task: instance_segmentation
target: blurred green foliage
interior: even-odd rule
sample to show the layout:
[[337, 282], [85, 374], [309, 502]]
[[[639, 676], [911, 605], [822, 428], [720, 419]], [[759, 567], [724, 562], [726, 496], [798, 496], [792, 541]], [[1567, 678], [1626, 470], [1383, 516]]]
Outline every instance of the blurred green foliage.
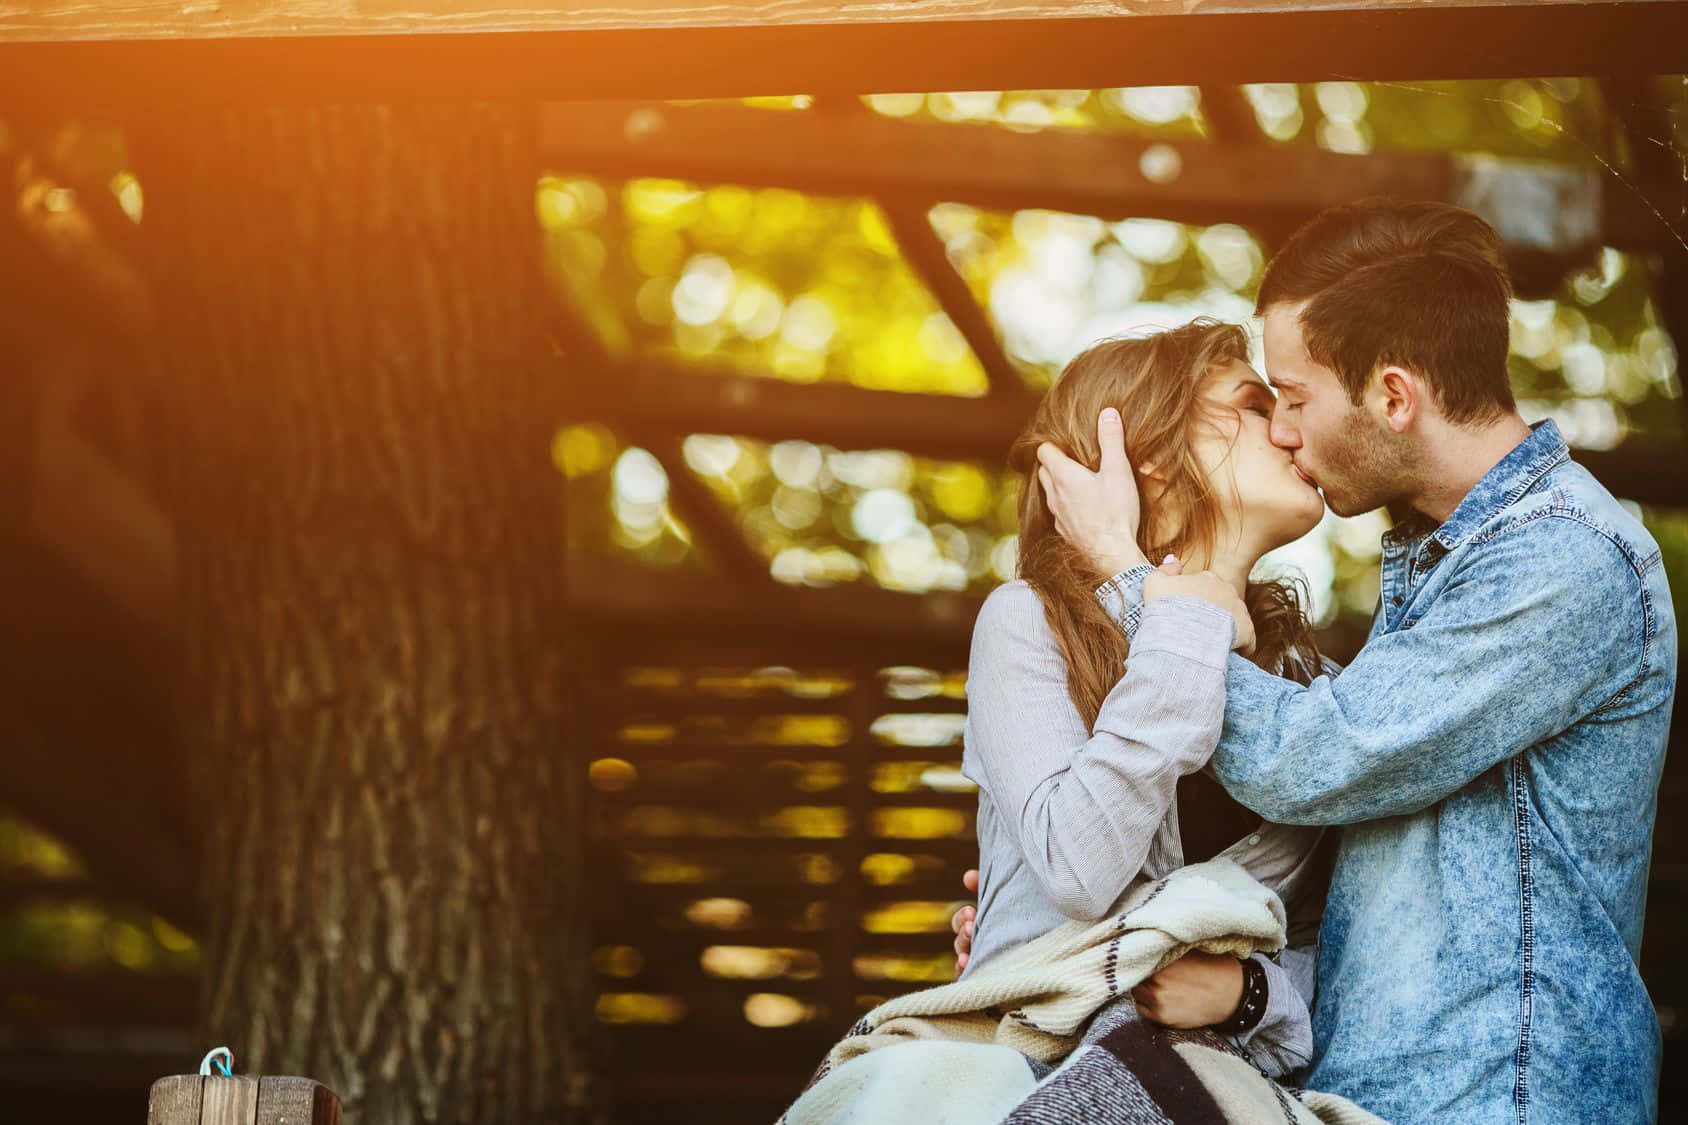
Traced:
[[[874, 389], [978, 396], [987, 388], [981, 366], [901, 252], [876, 203], [741, 185], [649, 180], [613, 182], [560, 173], [540, 180], [535, 205], [562, 298], [578, 302], [615, 355], [663, 355], [708, 376], [722, 369], [799, 382], [834, 380]], [[684, 465], [663, 463], [598, 425], [572, 425], [557, 436], [556, 461], [569, 479], [576, 549], [627, 552], [654, 565], [712, 565], [668, 503], [669, 472], [696, 473], [781, 582], [819, 586], [859, 580], [898, 590], [983, 589], [1013, 575], [1016, 480], [994, 468], [928, 461], [895, 451], [841, 451], [794, 440], [773, 445], [726, 435], [695, 435], [685, 442]], [[1266, 257], [1259, 239], [1239, 225], [1197, 227], [1146, 217], [1117, 222], [1048, 211], [994, 212], [960, 201], [937, 204], [927, 215], [952, 264], [985, 311], [1012, 366], [1032, 389], [1045, 387], [1071, 355], [1103, 337], [1181, 323], [1198, 314], [1247, 321]], [[1485, 82], [1261, 84], [1242, 88], [1267, 142], [1357, 153], [1388, 149], [1429, 149], [1615, 169], [1623, 165], [1622, 133], [1592, 80], [1517, 79]], [[1628, 439], [1680, 439], [1684, 419], [1676, 352], [1651, 297], [1654, 262], [1609, 249], [1547, 299], [1515, 302], [1510, 372], [1526, 417], [1555, 417], [1575, 447], [1608, 449]], [[861, 99], [869, 112], [908, 119], [1199, 137], [1211, 131], [1196, 87], [880, 95]], [[1306, 576], [1319, 620], [1368, 617], [1375, 604], [1381, 513], [1350, 520], [1327, 519], [1311, 536], [1274, 555], [1266, 566]], [[1688, 80], [1664, 77], [1657, 87], [1688, 123]], [[809, 98], [752, 99], [767, 110], [811, 112]]]
[[0, 914], [0, 963], [83, 972], [111, 968], [142, 972], [189, 971], [198, 964], [198, 945], [167, 921], [139, 907], [113, 900], [86, 884], [83, 866], [61, 842], [14, 817], [0, 815], [0, 884], [30, 888]]

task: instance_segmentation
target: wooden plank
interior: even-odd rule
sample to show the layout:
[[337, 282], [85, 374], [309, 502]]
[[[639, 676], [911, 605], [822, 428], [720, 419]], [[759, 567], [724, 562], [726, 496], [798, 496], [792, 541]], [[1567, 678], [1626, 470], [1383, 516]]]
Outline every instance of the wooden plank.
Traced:
[[[872, 114], [770, 112], [741, 106], [555, 103], [542, 110], [542, 150], [554, 168], [616, 176], [657, 175], [702, 181], [781, 186], [812, 193], [867, 195], [897, 200], [954, 201], [1007, 210], [1045, 208], [1115, 219], [1142, 215], [1196, 223], [1241, 222], [1273, 244], [1327, 207], [1374, 195], [1454, 202], [1485, 213], [1507, 238], [1520, 205], [1534, 213], [1540, 199], [1555, 199], [1567, 217], [1544, 247], [1536, 226], [1512, 248], [1516, 266], [1547, 272], [1550, 286], [1594, 243], [1651, 251], [1678, 245], [1670, 229], [1629, 186], [1613, 177], [1585, 185], [1589, 171], [1512, 162], [1502, 180], [1479, 158], [1463, 159], [1437, 152], [1336, 153], [1302, 145], [1169, 139], [1062, 129], [1023, 133], [993, 125], [899, 120]], [[925, 225], [893, 211], [899, 241], [950, 311], [961, 281], [938, 280], [926, 238], [907, 236]], [[968, 338], [994, 348], [994, 333], [956, 320]], [[1145, 155], [1152, 151], [1166, 170], [1147, 175]], [[935, 263], [948, 269], [939, 247]]]
[[[600, 854], [613, 854], [617, 851], [682, 855], [705, 860], [715, 854], [740, 855], [763, 853], [823, 853], [837, 855], [849, 846], [846, 837], [783, 837], [742, 835], [733, 837], [682, 835], [665, 836], [599, 833], [594, 835], [593, 842]], [[931, 855], [949, 862], [966, 861], [956, 869], [957, 874], [977, 864], [978, 845], [975, 840], [962, 838], [914, 839], [870, 837], [869, 851], [914, 856]]]
[[341, 1108], [338, 1097], [326, 1087], [311, 1079], [291, 1076], [265, 1076], [260, 1078], [256, 1112], [256, 1125], [339, 1125]]
[[[619, 723], [655, 719], [677, 720], [696, 716], [752, 718], [774, 715], [840, 714], [854, 707], [855, 690], [819, 698], [807, 698], [777, 690], [764, 690], [742, 697], [689, 692], [664, 693], [623, 688], [608, 688], [594, 695], [594, 702]], [[962, 713], [965, 709], [965, 700], [938, 696], [910, 699], [893, 699], [880, 690], [861, 691], [871, 716], [917, 713]]]
[[618, 757], [637, 763], [649, 760], [678, 761], [697, 759], [712, 759], [730, 761], [747, 759], [768, 760], [786, 759], [799, 761], [838, 760], [844, 761], [864, 757], [873, 762], [928, 761], [953, 764], [961, 760], [960, 746], [950, 749], [894, 745], [876, 746], [869, 749], [848, 746], [840, 747], [749, 745], [742, 744], [712, 745], [689, 741], [669, 743], [633, 744], [595, 743], [589, 753], [594, 757]]
[[676, 433], [724, 433], [770, 441], [801, 438], [847, 450], [899, 449], [939, 459], [980, 461], [997, 466], [1006, 460], [1010, 444], [1030, 418], [1030, 407], [997, 399], [863, 390], [843, 383], [799, 384], [704, 367], [683, 367], [656, 361], [643, 361], [611, 378], [573, 381], [565, 390], [572, 395], [571, 416], [588, 417], [615, 426], [638, 427]]
[[689, 718], [706, 716], [751, 719], [774, 715], [828, 715], [841, 713], [851, 693], [817, 698], [803, 698], [777, 691], [760, 691], [745, 697], [718, 696], [699, 693], [667, 694], [613, 688], [598, 695], [594, 701], [620, 723], [659, 720], [679, 721]]
[[[703, 482], [685, 461], [680, 436], [668, 434], [646, 443], [662, 465], [669, 482], [668, 501], [673, 511], [691, 531], [695, 541], [720, 570], [737, 582], [754, 588], [772, 583], [769, 560], [750, 544], [738, 525], [735, 511], [730, 510]], [[631, 434], [630, 439], [641, 442], [641, 435]]]
[[[727, 433], [771, 441], [799, 438], [849, 449], [892, 448], [935, 458], [1000, 464], [1030, 414], [1017, 403], [980, 398], [870, 391], [843, 384], [796, 385], [778, 380], [675, 367], [646, 361], [624, 378], [592, 382], [591, 398], [577, 397], [573, 410], [615, 425], [624, 423], [682, 433]], [[1688, 453], [1679, 442], [1639, 442], [1610, 451], [1577, 451], [1573, 455], [1620, 497], [1643, 503], [1680, 506], [1688, 502]], [[862, 603], [875, 630], [917, 632], [950, 625], [968, 633], [977, 605], [959, 594], [947, 605], [943, 595], [912, 596], [883, 593], [884, 615]], [[666, 576], [660, 584], [636, 580], [626, 592], [633, 599], [662, 595], [651, 587], [671, 582]], [[913, 615], [892, 608], [899, 602], [908, 603]], [[820, 604], [812, 594], [803, 596], [804, 604]], [[708, 602], [691, 600], [693, 609], [703, 609]]]
[[1243, 89], [1235, 84], [1210, 83], [1200, 86], [1201, 114], [1207, 135], [1212, 139], [1229, 144], [1263, 144], [1268, 142], [1260, 127], [1257, 116]]
[[[735, 769], [730, 791], [706, 789], [694, 784], [637, 782], [627, 790], [595, 793], [593, 799], [601, 809], [617, 810], [636, 805], [660, 805], [738, 813], [766, 813], [792, 806], [834, 806], [851, 804], [847, 784], [817, 792], [800, 790], [790, 779], [779, 775], [756, 775], [742, 768]], [[898, 793], [873, 793], [865, 789], [867, 804], [875, 808], [919, 808], [972, 810], [976, 806], [977, 796], [973, 791], [945, 792], [929, 789]], [[959, 745], [952, 753], [959, 758]]]
[[[541, 144], [544, 157], [558, 171], [582, 171], [618, 176], [648, 175], [783, 187], [822, 194], [868, 195], [927, 201], [948, 200], [1007, 210], [1038, 207], [1115, 219], [1144, 215], [1193, 222], [1232, 221], [1291, 227], [1329, 206], [1372, 194], [1445, 199], [1455, 185], [1455, 161], [1444, 153], [1341, 154], [1307, 146], [1238, 145], [1061, 128], [1019, 133], [996, 125], [901, 120], [880, 115], [775, 112], [731, 105], [661, 106], [638, 104], [552, 103], [541, 110]], [[1177, 172], [1144, 175], [1144, 156], [1151, 151], [1175, 154]], [[906, 252], [918, 251], [918, 240], [909, 238]]]
[[[804, 900], [825, 899], [832, 904], [839, 884], [805, 884], [781, 871], [777, 881], [771, 877], [758, 881], [750, 877], [722, 878], [682, 884], [646, 884], [622, 880], [606, 881], [602, 890], [601, 905], [593, 908], [600, 917], [613, 918], [627, 913], [618, 905], [618, 896], [627, 895], [641, 904], [670, 903], [677, 899], [690, 900], [709, 897], [738, 897], [759, 906], [771, 895]], [[879, 885], [863, 882], [861, 902], [874, 906], [893, 901], [962, 901], [967, 895], [960, 882], [961, 867], [940, 876], [920, 876], [903, 883]]]
[[213, 1076], [203, 1079], [204, 1087], [200, 1125], [255, 1125], [259, 1090], [258, 1078], [252, 1076], [236, 1075], [232, 1076]]
[[[580, 560], [572, 564], [569, 596], [576, 612], [586, 621], [601, 624], [631, 620], [659, 620], [666, 626], [684, 623], [675, 633], [711, 632], [722, 645], [719, 659], [729, 660], [731, 638], [721, 637], [721, 625], [739, 632], [766, 632], [759, 640], [777, 653], [820, 652], [827, 661], [856, 655], [855, 644], [865, 653], [886, 655], [900, 663], [930, 661], [946, 668], [965, 662], [968, 639], [982, 596], [945, 590], [922, 595], [903, 594], [866, 586], [840, 586], [823, 591], [772, 584], [749, 588], [688, 572], [643, 573], [610, 560]], [[815, 649], [815, 633], [828, 634], [826, 646]], [[789, 386], [800, 395], [819, 388]], [[705, 427], [676, 432], [712, 432]], [[882, 412], [881, 418], [890, 426], [897, 424]], [[884, 397], [875, 392], [864, 392], [872, 399]]]
[[[919, 274], [947, 317], [962, 336], [984, 370], [990, 395], [1015, 399], [1028, 406], [1035, 402], [1006, 352], [989, 317], [949, 259], [944, 244], [930, 225], [929, 210], [939, 197], [919, 197], [883, 202], [887, 221], [904, 256]], [[854, 115], [846, 120], [865, 119], [865, 115]], [[822, 120], [823, 129], [829, 122]]]
[[903, 0], [895, 5], [877, 0], [768, 0], [736, 3], [707, 0], [650, 0], [615, 3], [556, 5], [534, 0], [293, 0], [199, 5], [160, 0], [120, 0], [114, 3], [91, 3], [86, 0], [26, 0], [0, 7], [0, 35], [16, 41], [60, 41], [120, 39], [155, 40], [499, 31], [588, 31], [869, 25], [879, 23], [1016, 23], [1026, 20], [1070, 22], [1101, 18], [1135, 23], [1155, 15], [1213, 16], [1277, 12], [1499, 9], [1617, 6], [1525, 0], [1195, 0], [1141, 0], [1126, 10], [1112, 0]]
[[299, 0], [182, 4], [175, 0], [13, 0], [0, 7], [0, 91], [129, 107], [138, 101], [376, 97], [709, 97], [788, 93], [826, 94], [917, 89], [1083, 88], [1137, 84], [1354, 79], [1409, 79], [1610, 73], [1674, 73], [1688, 69], [1688, 6], [1678, 0], [1145, 0], [778, 0], [729, 4], [690, 0], [551, 5], [539, 0]]
[[180, 1075], [161, 1078], [154, 1082], [149, 1092], [148, 1125], [199, 1125], [201, 1114], [203, 1077], [196, 1075]]
[[985, 25], [1017, 27], [1030, 20], [1055, 26], [1100, 23], [1128, 26], [1169, 19], [1208, 25], [1246, 17], [1325, 14], [1351, 20], [1431, 11], [1452, 18], [1478, 14], [1545, 17], [1556, 12], [1621, 14], [1624, 9], [1671, 8], [1672, 4], [1655, 0], [1596, 2], [1592, 0], [1140, 0], [1126, 8], [1114, 0], [786, 0], [727, 3], [704, 0], [636, 0], [613, 3], [557, 5], [537, 0], [265, 0], [197, 5], [167, 0], [124, 0], [97, 4], [86, 0], [23, 0], [0, 7], [0, 40], [23, 42], [131, 39], [142, 40], [224, 39], [531, 31], [535, 32], [684, 31], [702, 29], [907, 26], [935, 23], [947, 27]]

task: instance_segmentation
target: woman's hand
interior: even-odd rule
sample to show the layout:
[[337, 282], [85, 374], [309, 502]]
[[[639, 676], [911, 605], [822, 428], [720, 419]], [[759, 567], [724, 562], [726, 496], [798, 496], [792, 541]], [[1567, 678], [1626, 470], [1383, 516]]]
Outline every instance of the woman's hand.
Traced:
[[1171, 1028], [1189, 1029], [1206, 1027], [1226, 1021], [1235, 1011], [1242, 998], [1244, 979], [1241, 963], [1233, 956], [1190, 952], [1140, 983], [1130, 993], [1143, 1019]]
[[1100, 470], [1094, 473], [1047, 441], [1038, 446], [1038, 478], [1058, 533], [1083, 552], [1101, 573], [1112, 575], [1147, 562], [1136, 542], [1141, 515], [1139, 493], [1125, 452], [1122, 423], [1116, 409], [1109, 407], [1100, 414], [1097, 433], [1101, 456]]
[[1231, 584], [1211, 570], [1184, 575], [1179, 560], [1170, 555], [1155, 572], [1147, 576], [1143, 585], [1143, 599], [1145, 606], [1163, 598], [1175, 596], [1193, 597], [1211, 604], [1232, 614], [1235, 624], [1234, 649], [1246, 657], [1254, 651], [1256, 639], [1253, 623], [1243, 600]]
[[[970, 957], [976, 914], [975, 905], [967, 904], [957, 909], [951, 919], [952, 930], [955, 934], [954, 947], [957, 954], [955, 968], [958, 977], [964, 969]], [[970, 868], [963, 876], [963, 885], [969, 893], [977, 895], [979, 883], [979, 870]]]

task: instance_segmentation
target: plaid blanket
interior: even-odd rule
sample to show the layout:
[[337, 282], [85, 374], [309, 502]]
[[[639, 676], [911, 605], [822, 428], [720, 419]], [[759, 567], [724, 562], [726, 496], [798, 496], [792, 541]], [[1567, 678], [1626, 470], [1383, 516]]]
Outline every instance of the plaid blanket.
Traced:
[[828, 1053], [803, 1093], [781, 1119], [781, 1125], [884, 1125], [901, 1120], [926, 1125], [959, 1125], [1003, 1121], [1026, 1125], [1078, 1121], [1109, 1125], [1180, 1125], [1184, 1122], [1287, 1122], [1291, 1125], [1376, 1125], [1378, 1119], [1340, 1099], [1281, 1088], [1222, 1038], [1209, 1032], [1173, 1033], [1138, 1021], [1127, 994], [1137, 983], [1193, 949], [1242, 956], [1283, 947], [1285, 919], [1279, 898], [1229, 860], [1215, 860], [1183, 868], [1133, 891], [1113, 916], [1095, 924], [1071, 922], [1004, 955], [954, 983], [896, 998], [872, 1010]]
[[1268, 1077], [1230, 1043], [1211, 1031], [1174, 1031], [1129, 1018], [1080, 1048], [1062, 1065], [998, 1118], [1005, 1125], [1046, 1125], [1081, 1122], [1097, 1125], [1386, 1125], [1382, 1120], [1340, 1097], [1285, 1087]]

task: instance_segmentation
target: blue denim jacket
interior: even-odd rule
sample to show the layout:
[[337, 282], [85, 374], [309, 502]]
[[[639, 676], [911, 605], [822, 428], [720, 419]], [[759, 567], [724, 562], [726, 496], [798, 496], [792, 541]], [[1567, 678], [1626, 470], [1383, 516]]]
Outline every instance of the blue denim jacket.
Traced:
[[[1646, 531], [1569, 454], [1555, 425], [1543, 423], [1474, 487], [1443, 525], [1410, 520], [1385, 535], [1380, 608], [1366, 646], [1347, 669], [1303, 687], [1231, 657], [1223, 735], [1209, 768], [1236, 798], [1271, 821], [1344, 826], [1320, 938], [1311, 1087], [1344, 1095], [1393, 1122], [1627, 1123], [1655, 1120], [1661, 1030], [1637, 970], [1650, 852], [1678, 658], [1675, 622], [1658, 547]], [[1134, 623], [1145, 567], [1104, 584], [1097, 594], [1123, 629]]]

